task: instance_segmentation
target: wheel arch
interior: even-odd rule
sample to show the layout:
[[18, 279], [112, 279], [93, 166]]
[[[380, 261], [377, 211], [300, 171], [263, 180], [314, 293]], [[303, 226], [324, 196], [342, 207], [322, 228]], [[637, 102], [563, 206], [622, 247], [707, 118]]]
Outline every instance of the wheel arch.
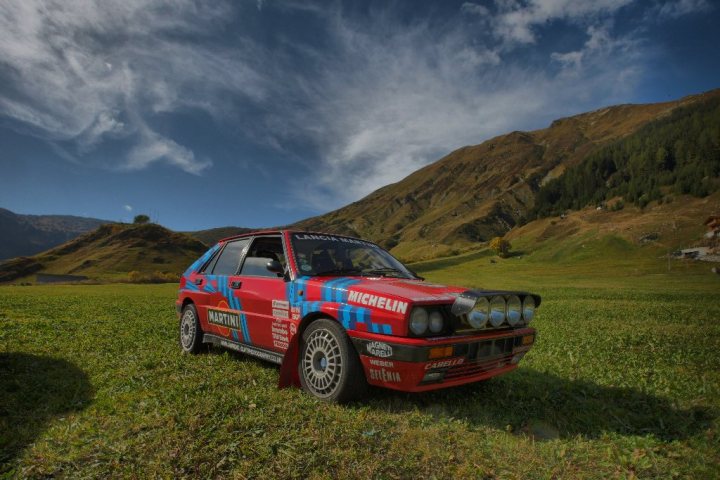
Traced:
[[[286, 350], [281, 367], [279, 379], [279, 388], [284, 388], [292, 386], [301, 387], [297, 369], [298, 355], [300, 343], [303, 333], [314, 321], [321, 319], [329, 319], [339, 324], [341, 328], [347, 332], [347, 330], [338, 319], [329, 313], [318, 311], [314, 311], [305, 315], [301, 320], [296, 333], [292, 338], [288, 349]], [[354, 344], [351, 341], [350, 345], [357, 354]]]

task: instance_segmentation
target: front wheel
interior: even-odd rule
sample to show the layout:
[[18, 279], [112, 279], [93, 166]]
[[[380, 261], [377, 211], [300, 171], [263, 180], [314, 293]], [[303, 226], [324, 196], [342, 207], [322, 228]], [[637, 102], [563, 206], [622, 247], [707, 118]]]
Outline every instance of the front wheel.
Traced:
[[346, 332], [337, 322], [329, 319], [319, 319], [310, 324], [303, 333], [298, 367], [301, 384], [304, 390], [321, 400], [331, 402], [344, 403], [359, 398], [365, 393], [367, 386], [363, 368]]
[[197, 354], [200, 350], [202, 343], [202, 332], [199, 321], [197, 311], [194, 305], [190, 303], [183, 308], [179, 326], [180, 330], [180, 345], [183, 351], [187, 353]]

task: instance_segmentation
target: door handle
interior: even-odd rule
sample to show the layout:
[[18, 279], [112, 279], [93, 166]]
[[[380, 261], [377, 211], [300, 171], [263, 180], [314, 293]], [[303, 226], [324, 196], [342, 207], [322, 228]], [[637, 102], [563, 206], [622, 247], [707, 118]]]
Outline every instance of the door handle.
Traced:
[[194, 284], [197, 285], [201, 285], [203, 282], [203, 278], [197, 278], [194, 280]]
[[242, 285], [242, 282], [240, 281], [231, 281], [230, 286], [230, 288], [235, 289], [240, 289]]

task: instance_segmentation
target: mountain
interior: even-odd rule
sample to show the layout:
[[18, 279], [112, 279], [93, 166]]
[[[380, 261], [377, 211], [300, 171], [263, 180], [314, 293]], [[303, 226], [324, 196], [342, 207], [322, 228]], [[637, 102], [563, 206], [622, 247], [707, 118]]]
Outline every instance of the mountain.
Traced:
[[135, 276], [155, 276], [169, 279], [176, 278], [208, 248], [203, 243], [185, 234], [173, 232], [157, 224], [114, 224], [105, 224], [66, 243], [31, 257], [19, 257], [0, 263], [0, 282], [17, 281], [38, 273], [83, 275], [93, 279], [103, 279], [110, 280], [127, 279], [130, 272], [135, 272]]
[[601, 149], [637, 132], [644, 126], [667, 117], [678, 108], [702, 104], [720, 97], [720, 89], [688, 97], [677, 101], [643, 105], [619, 105], [554, 121], [548, 128], [529, 132], [514, 132], [496, 137], [478, 145], [461, 148], [396, 183], [383, 187], [358, 201], [329, 213], [298, 222], [291, 227], [354, 235], [379, 242], [404, 259], [426, 258], [449, 252], [454, 248], [470, 247], [498, 235], [503, 235], [517, 225], [524, 224], [534, 207], [537, 193], [540, 188]]
[[25, 215], [17, 214], [5, 209], [0, 208], [0, 256], [0, 260], [20, 256], [33, 255], [63, 243], [96, 228], [101, 225], [109, 222], [105, 220], [83, 217], [60, 215]]
[[226, 226], [203, 230], [187, 232], [183, 232], [185, 233], [209, 246], [214, 245], [218, 240], [240, 234], [251, 232], [259, 229], [244, 228], [242, 227]]

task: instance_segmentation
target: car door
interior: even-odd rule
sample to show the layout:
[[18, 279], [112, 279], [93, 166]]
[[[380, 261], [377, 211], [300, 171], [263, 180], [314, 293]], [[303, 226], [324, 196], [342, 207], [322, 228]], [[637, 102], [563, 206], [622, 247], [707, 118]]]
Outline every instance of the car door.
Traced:
[[241, 303], [247, 326], [247, 341], [254, 346], [277, 352], [284, 352], [289, 347], [290, 327], [290, 308], [286, 292], [286, 276], [267, 270], [267, 262], [278, 261], [285, 267], [286, 260], [280, 235], [256, 236], [243, 260], [240, 272], [236, 279], [242, 284], [236, 291]]
[[237, 295], [236, 291], [241, 285], [237, 277], [241, 262], [249, 247], [251, 241], [250, 237], [228, 241], [213, 261], [205, 268], [202, 288], [206, 294], [206, 300], [203, 305], [199, 305], [199, 315], [204, 322], [203, 329], [206, 333], [218, 335], [237, 342], [242, 342], [244, 338], [245, 320], [242, 310], [242, 306]]

